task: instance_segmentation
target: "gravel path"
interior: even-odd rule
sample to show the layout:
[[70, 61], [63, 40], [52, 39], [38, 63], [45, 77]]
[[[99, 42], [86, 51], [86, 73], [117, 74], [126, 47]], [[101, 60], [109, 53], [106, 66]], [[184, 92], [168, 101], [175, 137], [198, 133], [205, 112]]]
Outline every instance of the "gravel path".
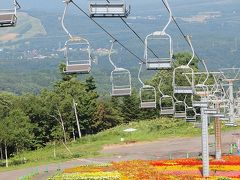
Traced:
[[[33, 179], [40, 180], [44, 180], [56, 173], [58, 169], [62, 169], [83, 165], [97, 163], [105, 163], [114, 161], [118, 161], [138, 159], [148, 160], [159, 159], [167, 159], [170, 157], [175, 158], [186, 157], [188, 152], [188, 156], [197, 156], [201, 151], [201, 137], [195, 137], [193, 138], [178, 138], [164, 139], [152, 142], [141, 143], [131, 144], [119, 146], [120, 145], [106, 147], [100, 152], [106, 156], [102, 157], [83, 159], [76, 159], [66, 162], [57, 164], [53, 164], [31, 168], [24, 169], [5, 172], [0, 172], [0, 180], [10, 180], [17, 179], [30, 173], [38, 171], [40, 174]], [[232, 133], [239, 133], [239, 130], [225, 133], [222, 136], [223, 146], [222, 153], [229, 153], [229, 146], [233, 139]], [[212, 134], [209, 138], [209, 143], [214, 143], [214, 137]], [[214, 147], [210, 147], [210, 153], [214, 155]]]

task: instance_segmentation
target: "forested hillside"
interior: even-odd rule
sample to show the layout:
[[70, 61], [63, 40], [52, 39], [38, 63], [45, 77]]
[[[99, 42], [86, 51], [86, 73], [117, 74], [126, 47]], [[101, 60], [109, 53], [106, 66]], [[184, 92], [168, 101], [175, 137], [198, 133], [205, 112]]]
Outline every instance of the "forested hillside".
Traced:
[[[52, 90], [44, 89], [38, 94], [25, 94], [20, 96], [7, 92], [0, 92], [0, 109], [1, 113], [0, 128], [0, 143], [1, 147], [0, 151], [3, 159], [3, 150], [4, 144], [8, 149], [8, 153], [10, 154], [25, 150], [33, 150], [44, 146], [48, 143], [54, 141], [61, 141], [66, 142], [70, 140], [75, 136], [79, 137], [79, 134], [75, 117], [74, 106], [75, 105], [80, 124], [81, 135], [95, 134], [100, 131], [114, 127], [120, 124], [147, 119], [153, 119], [159, 116], [159, 108], [153, 110], [149, 109], [144, 110], [139, 108], [140, 102], [137, 88], [133, 91], [132, 96], [119, 98], [115, 97], [102, 99], [96, 90], [96, 84], [94, 78], [90, 77], [82, 81], [77, 80], [76, 75], [66, 75], [62, 73], [61, 76], [61, 80], [55, 81]], [[166, 73], [160, 75], [168, 81], [163, 85], [163, 89], [165, 88], [166, 93], [171, 94], [171, 86], [172, 80], [171, 75], [165, 72]], [[175, 57], [178, 63], [183, 64], [191, 57], [189, 54], [180, 54]], [[149, 83], [156, 87], [158, 86], [159, 79], [159, 75], [156, 74]], [[191, 65], [197, 72], [197, 61], [195, 60]]]

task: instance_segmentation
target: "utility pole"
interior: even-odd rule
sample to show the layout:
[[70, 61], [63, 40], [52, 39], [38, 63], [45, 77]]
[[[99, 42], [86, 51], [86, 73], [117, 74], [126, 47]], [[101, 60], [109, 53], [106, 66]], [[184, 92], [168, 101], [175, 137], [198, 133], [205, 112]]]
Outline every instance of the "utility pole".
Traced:
[[80, 139], [81, 137], [81, 132], [80, 128], [79, 121], [77, 113], [77, 111], [76, 107], [77, 103], [76, 104], [74, 98], [73, 101], [73, 106], [76, 120], [77, 124], [78, 131], [79, 137]]

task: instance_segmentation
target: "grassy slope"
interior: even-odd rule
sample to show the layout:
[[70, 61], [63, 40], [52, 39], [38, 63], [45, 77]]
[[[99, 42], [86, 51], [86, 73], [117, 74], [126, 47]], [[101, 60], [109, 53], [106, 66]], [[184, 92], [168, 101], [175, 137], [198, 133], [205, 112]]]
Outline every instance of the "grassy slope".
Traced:
[[[124, 138], [126, 142], [127, 141], [132, 140], [140, 142], [141, 141], [151, 141], [161, 139], [159, 138], [190, 137], [199, 136], [202, 131], [198, 128], [193, 128], [193, 124], [189, 123], [186, 123], [182, 120], [176, 120], [163, 118], [160, 119], [136, 122], [131, 123], [126, 125], [122, 125], [99, 133], [95, 135], [83, 137], [83, 138], [75, 142], [68, 143], [69, 148], [73, 154], [71, 155], [62, 144], [56, 145], [56, 158], [53, 157], [53, 144], [50, 144], [44, 148], [35, 151], [27, 152], [23, 152], [16, 156], [9, 161], [14, 162], [19, 161], [25, 157], [28, 162], [24, 164], [17, 166], [12, 166], [9, 168], [0, 168], [0, 171], [3, 171], [28, 167], [37, 165], [46, 164], [53, 162], [65, 161], [73, 158], [98, 156], [101, 155], [97, 152], [105, 145], [126, 143], [120, 141], [120, 138]], [[122, 131], [127, 128], [135, 128], [138, 130], [130, 134]], [[223, 131], [231, 130], [235, 128], [228, 128], [224, 127]], [[210, 127], [209, 130], [210, 134], [213, 133], [213, 128]]]

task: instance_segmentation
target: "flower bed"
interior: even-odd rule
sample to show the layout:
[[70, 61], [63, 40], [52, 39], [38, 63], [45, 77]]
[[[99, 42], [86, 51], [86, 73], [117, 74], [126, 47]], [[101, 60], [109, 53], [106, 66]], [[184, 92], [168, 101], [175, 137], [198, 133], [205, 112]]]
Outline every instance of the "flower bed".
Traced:
[[[202, 160], [192, 158], [190, 159], [164, 160], [149, 161], [139, 160], [132, 161], [114, 162], [110, 164], [102, 166], [96, 166], [92, 165], [88, 166], [81, 166], [74, 168], [69, 169], [65, 169], [62, 174], [60, 174], [48, 179], [50, 180], [57, 179], [55, 180], [69, 179], [88, 180], [92, 179], [93, 180], [97, 179], [106, 180], [110, 179], [115, 180], [155, 180], [159, 179], [168, 180], [174, 179], [183, 180], [188, 179], [186, 180], [202, 179]], [[240, 156], [224, 156], [221, 161], [211, 160], [210, 163], [210, 176], [208, 179], [218, 180], [223, 179], [229, 179], [233, 180], [236, 179], [240, 179]]]

